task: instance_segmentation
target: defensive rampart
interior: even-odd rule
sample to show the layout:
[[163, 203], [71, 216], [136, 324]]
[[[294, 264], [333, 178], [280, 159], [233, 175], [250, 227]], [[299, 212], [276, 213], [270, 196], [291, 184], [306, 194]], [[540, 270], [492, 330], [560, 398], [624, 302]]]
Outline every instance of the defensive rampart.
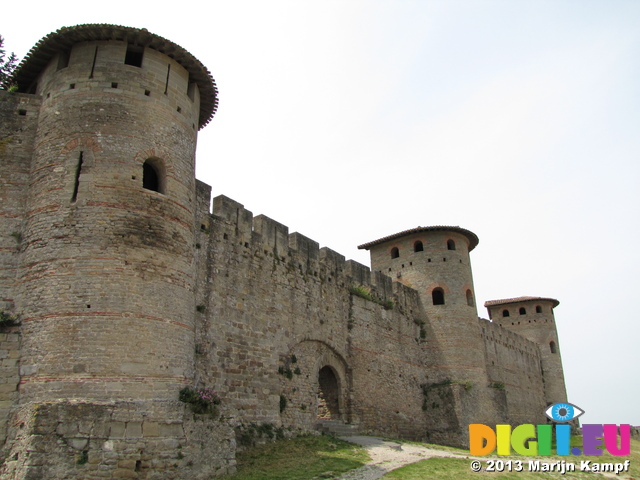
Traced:
[[[359, 425], [363, 430], [421, 438], [426, 428], [421, 385], [432, 381], [432, 374], [424, 367], [436, 362], [437, 352], [426, 333], [426, 318], [416, 292], [354, 261], [346, 261], [343, 256], [298, 233], [289, 234], [287, 227], [263, 215], [255, 217], [240, 204], [224, 196], [213, 200], [213, 215], [201, 208], [197, 254], [199, 273], [197, 291], [199, 317], [197, 333], [198, 381], [205, 385], [215, 385], [243, 422], [268, 422], [312, 429], [317, 422], [317, 398], [323, 394], [319, 380], [322, 370], [335, 386], [330, 401], [336, 403], [328, 417]], [[199, 193], [206, 195], [208, 188], [199, 183]], [[199, 197], [199, 205], [204, 206], [209, 203]], [[437, 372], [433, 381], [446, 373]]]

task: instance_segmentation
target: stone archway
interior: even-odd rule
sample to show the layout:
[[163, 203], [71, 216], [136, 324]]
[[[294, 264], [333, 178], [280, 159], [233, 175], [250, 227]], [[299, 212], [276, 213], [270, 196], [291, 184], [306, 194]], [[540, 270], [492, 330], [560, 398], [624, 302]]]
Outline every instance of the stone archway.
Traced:
[[317, 418], [321, 420], [332, 420], [340, 419], [340, 388], [338, 379], [332, 367], [325, 365], [319, 370], [318, 377], [318, 407]]
[[[324, 341], [307, 339], [296, 344], [282, 359], [282, 368], [280, 396], [282, 400], [280, 414], [283, 424], [299, 426], [303, 424], [310, 429], [315, 428], [320, 421], [329, 420], [341, 422], [350, 421], [349, 404], [350, 374], [343, 356], [333, 347]], [[291, 371], [290, 375], [286, 376], [287, 369]]]

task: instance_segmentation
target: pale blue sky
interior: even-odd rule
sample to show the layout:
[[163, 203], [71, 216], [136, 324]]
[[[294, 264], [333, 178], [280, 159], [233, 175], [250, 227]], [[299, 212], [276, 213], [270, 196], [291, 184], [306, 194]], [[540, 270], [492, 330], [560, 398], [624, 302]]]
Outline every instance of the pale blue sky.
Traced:
[[639, 152], [640, 2], [631, 0], [585, 1], [293, 1], [265, 1], [188, 3], [166, 9], [116, 0], [96, 5], [73, 0], [64, 8], [37, 1], [27, 23], [14, 15], [0, 18], [6, 48], [23, 56], [36, 41], [57, 28], [82, 23], [111, 23], [146, 28], [183, 46], [209, 67], [221, 91], [218, 115], [199, 135], [197, 177], [213, 186], [214, 195], [224, 194], [242, 203], [256, 215], [262, 213], [367, 266], [368, 254], [355, 248], [359, 244], [419, 225], [459, 225], [478, 234], [481, 243], [472, 254], [477, 302], [527, 295], [558, 298], [556, 315], [570, 401], [584, 410], [583, 423], [640, 423], [636, 406], [640, 397], [639, 316], [634, 307], [638, 299], [640, 189]]

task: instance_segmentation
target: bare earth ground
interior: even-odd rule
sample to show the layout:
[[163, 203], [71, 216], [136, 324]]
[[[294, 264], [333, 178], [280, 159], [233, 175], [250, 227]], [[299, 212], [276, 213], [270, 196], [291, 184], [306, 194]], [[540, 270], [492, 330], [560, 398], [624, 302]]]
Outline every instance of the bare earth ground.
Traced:
[[340, 437], [343, 440], [361, 445], [366, 448], [372, 459], [370, 463], [364, 466], [346, 473], [336, 479], [339, 480], [377, 480], [390, 471], [411, 463], [417, 462], [421, 460], [433, 457], [446, 457], [467, 458], [466, 456], [453, 453], [410, 444], [401, 444], [375, 437], [365, 436]]

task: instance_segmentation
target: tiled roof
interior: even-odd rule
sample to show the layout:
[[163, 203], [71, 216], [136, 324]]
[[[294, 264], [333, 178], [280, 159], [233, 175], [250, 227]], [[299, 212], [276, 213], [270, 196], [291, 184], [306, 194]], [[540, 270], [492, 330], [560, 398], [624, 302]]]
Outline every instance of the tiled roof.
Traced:
[[58, 51], [68, 49], [75, 43], [86, 41], [100, 41], [117, 40], [154, 49], [172, 58], [188, 71], [192, 80], [198, 85], [200, 92], [200, 105], [199, 128], [205, 126], [212, 118], [217, 108], [218, 102], [218, 90], [210, 73], [204, 65], [185, 49], [176, 44], [145, 29], [105, 24], [86, 24], [69, 27], [64, 27], [42, 38], [27, 54], [15, 70], [10, 83], [17, 83], [20, 91], [26, 92], [45, 66]]
[[530, 301], [549, 301], [553, 303], [554, 308], [559, 305], [560, 302], [558, 300], [551, 298], [541, 297], [527, 296], [518, 297], [507, 299], [486, 301], [484, 304], [485, 307], [515, 303]]
[[377, 245], [409, 234], [416, 233], [434, 231], [447, 231], [456, 232], [466, 236], [469, 241], [469, 251], [473, 250], [478, 245], [479, 241], [478, 237], [473, 232], [457, 226], [431, 226], [429, 227], [418, 227], [400, 232], [374, 241], [363, 244], [358, 246], [358, 249], [364, 249], [368, 250], [372, 247]]

